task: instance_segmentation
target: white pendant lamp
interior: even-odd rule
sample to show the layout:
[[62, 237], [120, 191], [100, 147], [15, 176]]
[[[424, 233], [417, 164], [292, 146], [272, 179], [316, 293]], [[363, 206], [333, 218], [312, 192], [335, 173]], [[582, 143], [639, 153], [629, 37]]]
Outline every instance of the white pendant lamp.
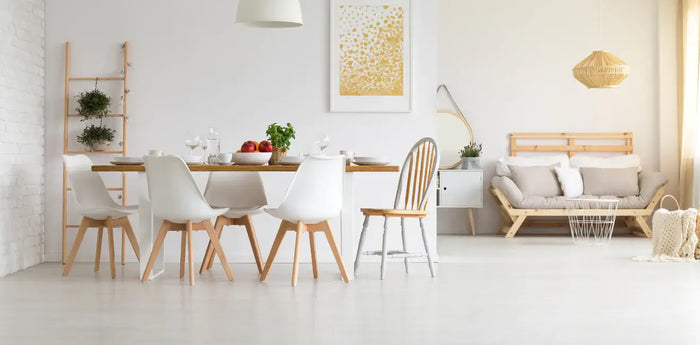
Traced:
[[[606, 51], [599, 50], [593, 52], [579, 63], [572, 69], [573, 75], [577, 80], [589, 88], [613, 88], [618, 86], [630, 73], [630, 66], [624, 61], [613, 54]], [[600, 35], [602, 41], [603, 35], [603, 0], [600, 0]]]
[[287, 28], [303, 26], [301, 7], [298, 0], [240, 0], [237, 11], [236, 22], [246, 24], [250, 26], [266, 28]]

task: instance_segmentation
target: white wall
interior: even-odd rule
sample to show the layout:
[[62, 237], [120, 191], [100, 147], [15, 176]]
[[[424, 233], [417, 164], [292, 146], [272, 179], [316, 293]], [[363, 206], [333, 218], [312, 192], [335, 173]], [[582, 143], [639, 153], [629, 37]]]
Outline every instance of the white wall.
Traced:
[[0, 0], [0, 159], [3, 163], [0, 167], [0, 277], [42, 262], [44, 246], [44, 44], [44, 0]]
[[[585, 0], [468, 0], [439, 0], [438, 82], [448, 84], [474, 130], [476, 140], [484, 143], [483, 163], [487, 185], [494, 173], [495, 160], [508, 154], [508, 132], [634, 132], [634, 151], [641, 156], [645, 169], [659, 170], [663, 161], [663, 170], [671, 180], [669, 187], [674, 193], [677, 185], [677, 144], [675, 102], [675, 0], [613, 0], [604, 2], [604, 38], [600, 36], [599, 1]], [[571, 68], [592, 51], [601, 49], [609, 50], [631, 65], [631, 75], [617, 89], [589, 90], [572, 77]], [[485, 209], [477, 211], [478, 231], [483, 234], [496, 232], [501, 220], [494, 203], [485, 186]], [[440, 232], [466, 232], [466, 222], [461, 211], [440, 210], [439, 226]]]
[[[406, 152], [418, 138], [433, 135], [434, 88], [436, 84], [436, 2], [412, 1], [413, 64], [414, 110], [409, 114], [340, 114], [328, 112], [329, 62], [329, 6], [327, 1], [301, 0], [305, 26], [291, 30], [270, 30], [250, 28], [234, 24], [237, 1], [150, 1], [64, 0], [47, 2], [46, 79], [47, 107], [46, 111], [47, 217], [47, 261], [60, 259], [61, 201], [60, 181], [62, 130], [64, 41], [71, 41], [73, 50], [73, 75], [89, 76], [119, 73], [119, 43], [126, 40], [130, 42], [133, 69], [130, 76], [129, 154], [140, 155], [149, 149], [157, 148], [169, 153], [183, 154], [187, 152], [183, 142], [186, 138], [205, 133], [211, 125], [223, 136], [222, 149], [234, 152], [244, 140], [262, 140], [267, 124], [291, 122], [297, 129], [297, 140], [292, 144], [291, 155], [309, 151], [315, 137], [327, 132], [331, 139], [330, 152], [349, 149], [363, 155], [386, 155], [395, 163], [402, 162]], [[392, 204], [398, 173], [356, 175], [356, 200], [358, 207], [388, 207]], [[224, 234], [224, 246], [231, 260], [253, 260], [242, 230]], [[279, 203], [292, 175], [283, 173], [270, 173], [263, 176], [271, 205]], [[261, 249], [267, 255], [279, 223], [268, 215], [255, 217]], [[89, 233], [79, 254], [79, 260], [92, 260], [95, 234]], [[166, 260], [178, 260], [179, 241], [173, 236], [166, 244]], [[128, 202], [137, 203], [135, 176], [130, 176]], [[291, 238], [284, 243], [279, 259], [291, 259]], [[104, 82], [100, 86], [109, 90], [118, 106], [118, 90]], [[199, 234], [194, 248], [205, 249], [205, 234]], [[94, 86], [91, 81], [73, 89], [72, 94]], [[331, 256], [325, 246], [318, 246], [324, 251], [318, 254], [327, 261]], [[81, 123], [71, 124], [72, 136], [77, 135]], [[366, 243], [379, 243], [379, 230]], [[414, 231], [412, 245], [418, 246], [419, 233]], [[427, 222], [434, 233], [436, 221], [432, 218]], [[378, 230], [382, 225], [377, 221], [372, 225]], [[355, 220], [361, 225], [359, 209]]]

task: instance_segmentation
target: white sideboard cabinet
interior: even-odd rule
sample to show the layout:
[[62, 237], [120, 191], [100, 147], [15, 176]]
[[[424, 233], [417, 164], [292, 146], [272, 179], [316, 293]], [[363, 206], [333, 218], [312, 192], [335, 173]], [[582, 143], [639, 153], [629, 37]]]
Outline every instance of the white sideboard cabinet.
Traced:
[[476, 235], [475, 220], [474, 222], [473, 208], [483, 208], [483, 170], [438, 170], [437, 208], [465, 208], [467, 211], [467, 215], [470, 225], [472, 235]]

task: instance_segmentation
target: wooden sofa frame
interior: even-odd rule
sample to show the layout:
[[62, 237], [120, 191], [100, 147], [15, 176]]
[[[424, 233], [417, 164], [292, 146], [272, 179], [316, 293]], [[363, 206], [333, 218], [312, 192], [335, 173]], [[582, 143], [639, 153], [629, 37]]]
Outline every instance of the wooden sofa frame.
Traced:
[[[510, 155], [515, 156], [520, 152], [566, 152], [570, 157], [579, 152], [607, 152], [633, 154], [633, 133], [510, 133]], [[522, 226], [540, 226], [565, 225], [566, 223], [541, 222], [536, 221], [526, 222], [527, 217], [565, 217], [571, 215], [607, 215], [608, 210], [574, 210], [568, 211], [564, 209], [522, 209], [513, 207], [502, 191], [496, 188], [489, 188], [497, 203], [499, 210], [503, 216], [504, 222], [500, 230], [508, 238], [514, 237]], [[647, 207], [640, 209], [617, 209], [617, 218], [623, 220], [625, 226], [635, 229], [639, 229], [645, 236], [650, 238], [652, 234], [647, 219], [651, 216], [664, 193], [661, 187], [652, 198]], [[561, 143], [545, 145], [519, 144], [517, 140], [548, 141], [557, 140]], [[576, 140], [587, 140], [590, 144], [582, 144]], [[605, 145], [591, 141], [602, 141], [606, 141]], [[609, 141], [621, 142], [617, 144], [608, 144]], [[562, 140], [567, 142], [561, 145]]]

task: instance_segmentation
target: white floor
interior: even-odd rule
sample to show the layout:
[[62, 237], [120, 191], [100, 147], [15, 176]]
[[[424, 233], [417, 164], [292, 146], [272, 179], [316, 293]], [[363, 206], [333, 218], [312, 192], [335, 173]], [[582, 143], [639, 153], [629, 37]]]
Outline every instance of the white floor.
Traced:
[[410, 275], [404, 275], [402, 263], [390, 263], [386, 281], [378, 280], [378, 264], [364, 264], [357, 279], [346, 286], [340, 281], [333, 264], [321, 265], [319, 280], [313, 281], [309, 265], [304, 265], [296, 288], [290, 287], [291, 265], [274, 265], [267, 282], [260, 283], [253, 265], [233, 265], [236, 282], [229, 283], [219, 265], [212, 272], [196, 276], [196, 286], [191, 287], [177, 277], [177, 265], [173, 265], [164, 276], [152, 282], [142, 283], [135, 279], [136, 264], [118, 268], [117, 280], [109, 280], [109, 265], [104, 263], [100, 273], [93, 273], [90, 264], [76, 264], [69, 277], [61, 277], [61, 264], [44, 264], [0, 279], [0, 344], [433, 344], [700, 344], [700, 266], [695, 263], [643, 263], [631, 261], [631, 257], [650, 253], [651, 240], [639, 238], [614, 238], [610, 247], [572, 246], [569, 238], [525, 236], [509, 240], [498, 237], [442, 236], [438, 239], [441, 258], [438, 278], [430, 279], [426, 263], [413, 263]]

